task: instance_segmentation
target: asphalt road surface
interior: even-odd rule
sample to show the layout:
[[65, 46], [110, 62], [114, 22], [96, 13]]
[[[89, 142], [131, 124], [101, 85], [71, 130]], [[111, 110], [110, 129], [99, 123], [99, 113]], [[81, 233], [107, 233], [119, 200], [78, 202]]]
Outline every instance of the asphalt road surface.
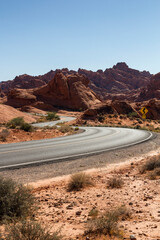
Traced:
[[130, 146], [141, 143], [148, 140], [152, 138], [152, 133], [150, 132], [139, 130], [123, 128], [92, 127], [82, 127], [85, 131], [81, 133], [73, 135], [68, 136], [42, 140], [25, 142], [9, 144], [0, 144], [0, 170], [11, 168], [18, 168], [29, 165], [36, 164], [40, 164], [48, 162], [58, 162], [82, 157], [112, 150]]

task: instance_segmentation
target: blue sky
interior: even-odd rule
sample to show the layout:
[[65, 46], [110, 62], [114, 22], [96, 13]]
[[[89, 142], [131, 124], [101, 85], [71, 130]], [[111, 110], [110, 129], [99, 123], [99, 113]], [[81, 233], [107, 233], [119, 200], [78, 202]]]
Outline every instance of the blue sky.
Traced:
[[160, 57], [160, 0], [0, 0], [0, 81], [12, 79], [17, 75], [26, 73], [32, 75], [44, 74], [52, 69], [67, 67], [75, 70], [82, 68], [94, 70], [101, 69], [105, 69], [111, 67], [118, 62], [125, 61], [130, 67], [141, 70], [148, 70], [152, 73], [160, 72], [160, 67], [159, 63]]

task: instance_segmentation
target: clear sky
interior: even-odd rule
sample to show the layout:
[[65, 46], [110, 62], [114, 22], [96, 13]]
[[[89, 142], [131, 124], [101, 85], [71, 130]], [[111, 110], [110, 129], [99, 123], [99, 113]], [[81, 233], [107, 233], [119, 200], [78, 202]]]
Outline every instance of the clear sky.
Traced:
[[160, 0], [0, 0], [0, 81], [12, 79], [17, 75], [26, 73], [32, 75], [44, 74], [52, 69], [67, 67], [67, 68], [76, 70], [82, 68], [93, 70], [102, 69], [104, 70], [114, 65], [118, 62], [124, 61], [132, 68], [140, 70], [147, 70], [154, 74], [160, 71]]

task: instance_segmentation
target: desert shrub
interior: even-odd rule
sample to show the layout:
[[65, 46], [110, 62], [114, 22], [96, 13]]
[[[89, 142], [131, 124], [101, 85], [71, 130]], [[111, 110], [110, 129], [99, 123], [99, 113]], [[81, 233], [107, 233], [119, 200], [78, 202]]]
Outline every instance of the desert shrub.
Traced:
[[62, 125], [58, 128], [60, 132], [61, 131], [62, 133], [66, 133], [74, 131], [73, 130], [73, 128], [71, 126], [67, 125]]
[[122, 179], [119, 177], [114, 177], [110, 178], [107, 182], [107, 187], [110, 188], [121, 188], [122, 187], [124, 183]]
[[93, 219], [88, 221], [87, 225], [87, 229], [86, 234], [90, 233], [95, 234], [113, 235], [117, 235], [119, 231], [118, 230], [117, 217], [111, 212], [109, 212], [98, 218], [93, 218]]
[[94, 218], [88, 221], [87, 225], [87, 229], [86, 234], [91, 233], [96, 234], [113, 235], [120, 235], [120, 232], [118, 228], [118, 221], [120, 220], [124, 220], [130, 218], [130, 216], [131, 216], [129, 211], [126, 207], [122, 206], [118, 208], [110, 211], [106, 211], [104, 214], [97, 218]]
[[27, 187], [20, 185], [19, 185], [10, 179], [6, 179], [0, 178], [0, 221], [4, 220], [6, 219], [11, 220], [11, 218], [24, 218], [33, 214], [35, 207], [35, 201], [34, 197], [31, 192], [31, 191], [32, 190]]
[[8, 130], [9, 129], [3, 129], [0, 133], [0, 140], [2, 141], [6, 141], [6, 139], [9, 135], [10, 134]]
[[119, 207], [115, 209], [112, 213], [113, 214], [114, 214], [117, 219], [120, 220], [125, 220], [131, 217], [131, 213], [129, 209], [128, 211], [128, 207], [127, 209], [126, 207], [122, 205], [122, 206]]
[[57, 125], [52, 125], [54, 126], [45, 126], [44, 125], [43, 130], [48, 130], [55, 129], [56, 130], [57, 129]]
[[54, 112], [48, 112], [46, 118], [48, 120], [58, 120], [61, 118]]
[[158, 176], [159, 178], [160, 174], [160, 167], [157, 167], [159, 168], [155, 168], [149, 175], [149, 179], [151, 180], [153, 180], [157, 179]]
[[141, 173], [145, 173], [147, 171], [151, 171], [155, 169], [160, 167], [160, 157], [154, 157], [150, 159], [140, 168], [140, 171]]
[[33, 131], [33, 128], [31, 124], [25, 122], [21, 124], [20, 129], [26, 131], [26, 132], [30, 132]]
[[88, 186], [94, 185], [93, 184], [91, 180], [90, 176], [84, 173], [80, 172], [80, 173], [73, 174], [70, 179], [68, 185], [68, 191], [79, 191], [84, 188]]
[[46, 227], [42, 227], [38, 222], [30, 221], [23, 221], [21, 222], [16, 224], [12, 224], [12, 225], [6, 227], [6, 230], [5, 237], [1, 239], [4, 240], [61, 240], [62, 238], [62, 236], [60, 236], [59, 232], [55, 232], [51, 234], [47, 228]]
[[24, 122], [24, 121], [23, 117], [16, 117], [18, 118], [14, 118], [7, 123], [8, 127], [13, 128], [15, 128], [22, 125]]
[[128, 117], [131, 118], [129, 117], [133, 118], [137, 117], [137, 113], [135, 112], [131, 112], [127, 114]]

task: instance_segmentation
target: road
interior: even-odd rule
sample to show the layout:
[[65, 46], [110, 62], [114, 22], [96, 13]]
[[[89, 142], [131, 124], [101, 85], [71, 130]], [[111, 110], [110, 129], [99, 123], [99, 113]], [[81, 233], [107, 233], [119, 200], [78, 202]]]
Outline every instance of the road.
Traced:
[[68, 122], [76, 119], [74, 118], [76, 117], [73, 117], [61, 116], [60, 120], [54, 121], [44, 122], [40, 123], [36, 123], [32, 124], [33, 126], [38, 127], [42, 127], [51, 126], [49, 127], [56, 125], [58, 123]]
[[25, 142], [9, 144], [0, 144], [0, 170], [11, 168], [18, 168], [29, 165], [36, 164], [40, 164], [50, 162], [56, 162], [68, 160], [99, 153], [130, 146], [136, 144], [141, 143], [148, 140], [152, 138], [152, 133], [150, 132], [139, 130], [123, 128], [117, 128], [95, 127], [82, 127], [85, 131], [81, 133], [73, 135], [68, 136], [42, 140]]

